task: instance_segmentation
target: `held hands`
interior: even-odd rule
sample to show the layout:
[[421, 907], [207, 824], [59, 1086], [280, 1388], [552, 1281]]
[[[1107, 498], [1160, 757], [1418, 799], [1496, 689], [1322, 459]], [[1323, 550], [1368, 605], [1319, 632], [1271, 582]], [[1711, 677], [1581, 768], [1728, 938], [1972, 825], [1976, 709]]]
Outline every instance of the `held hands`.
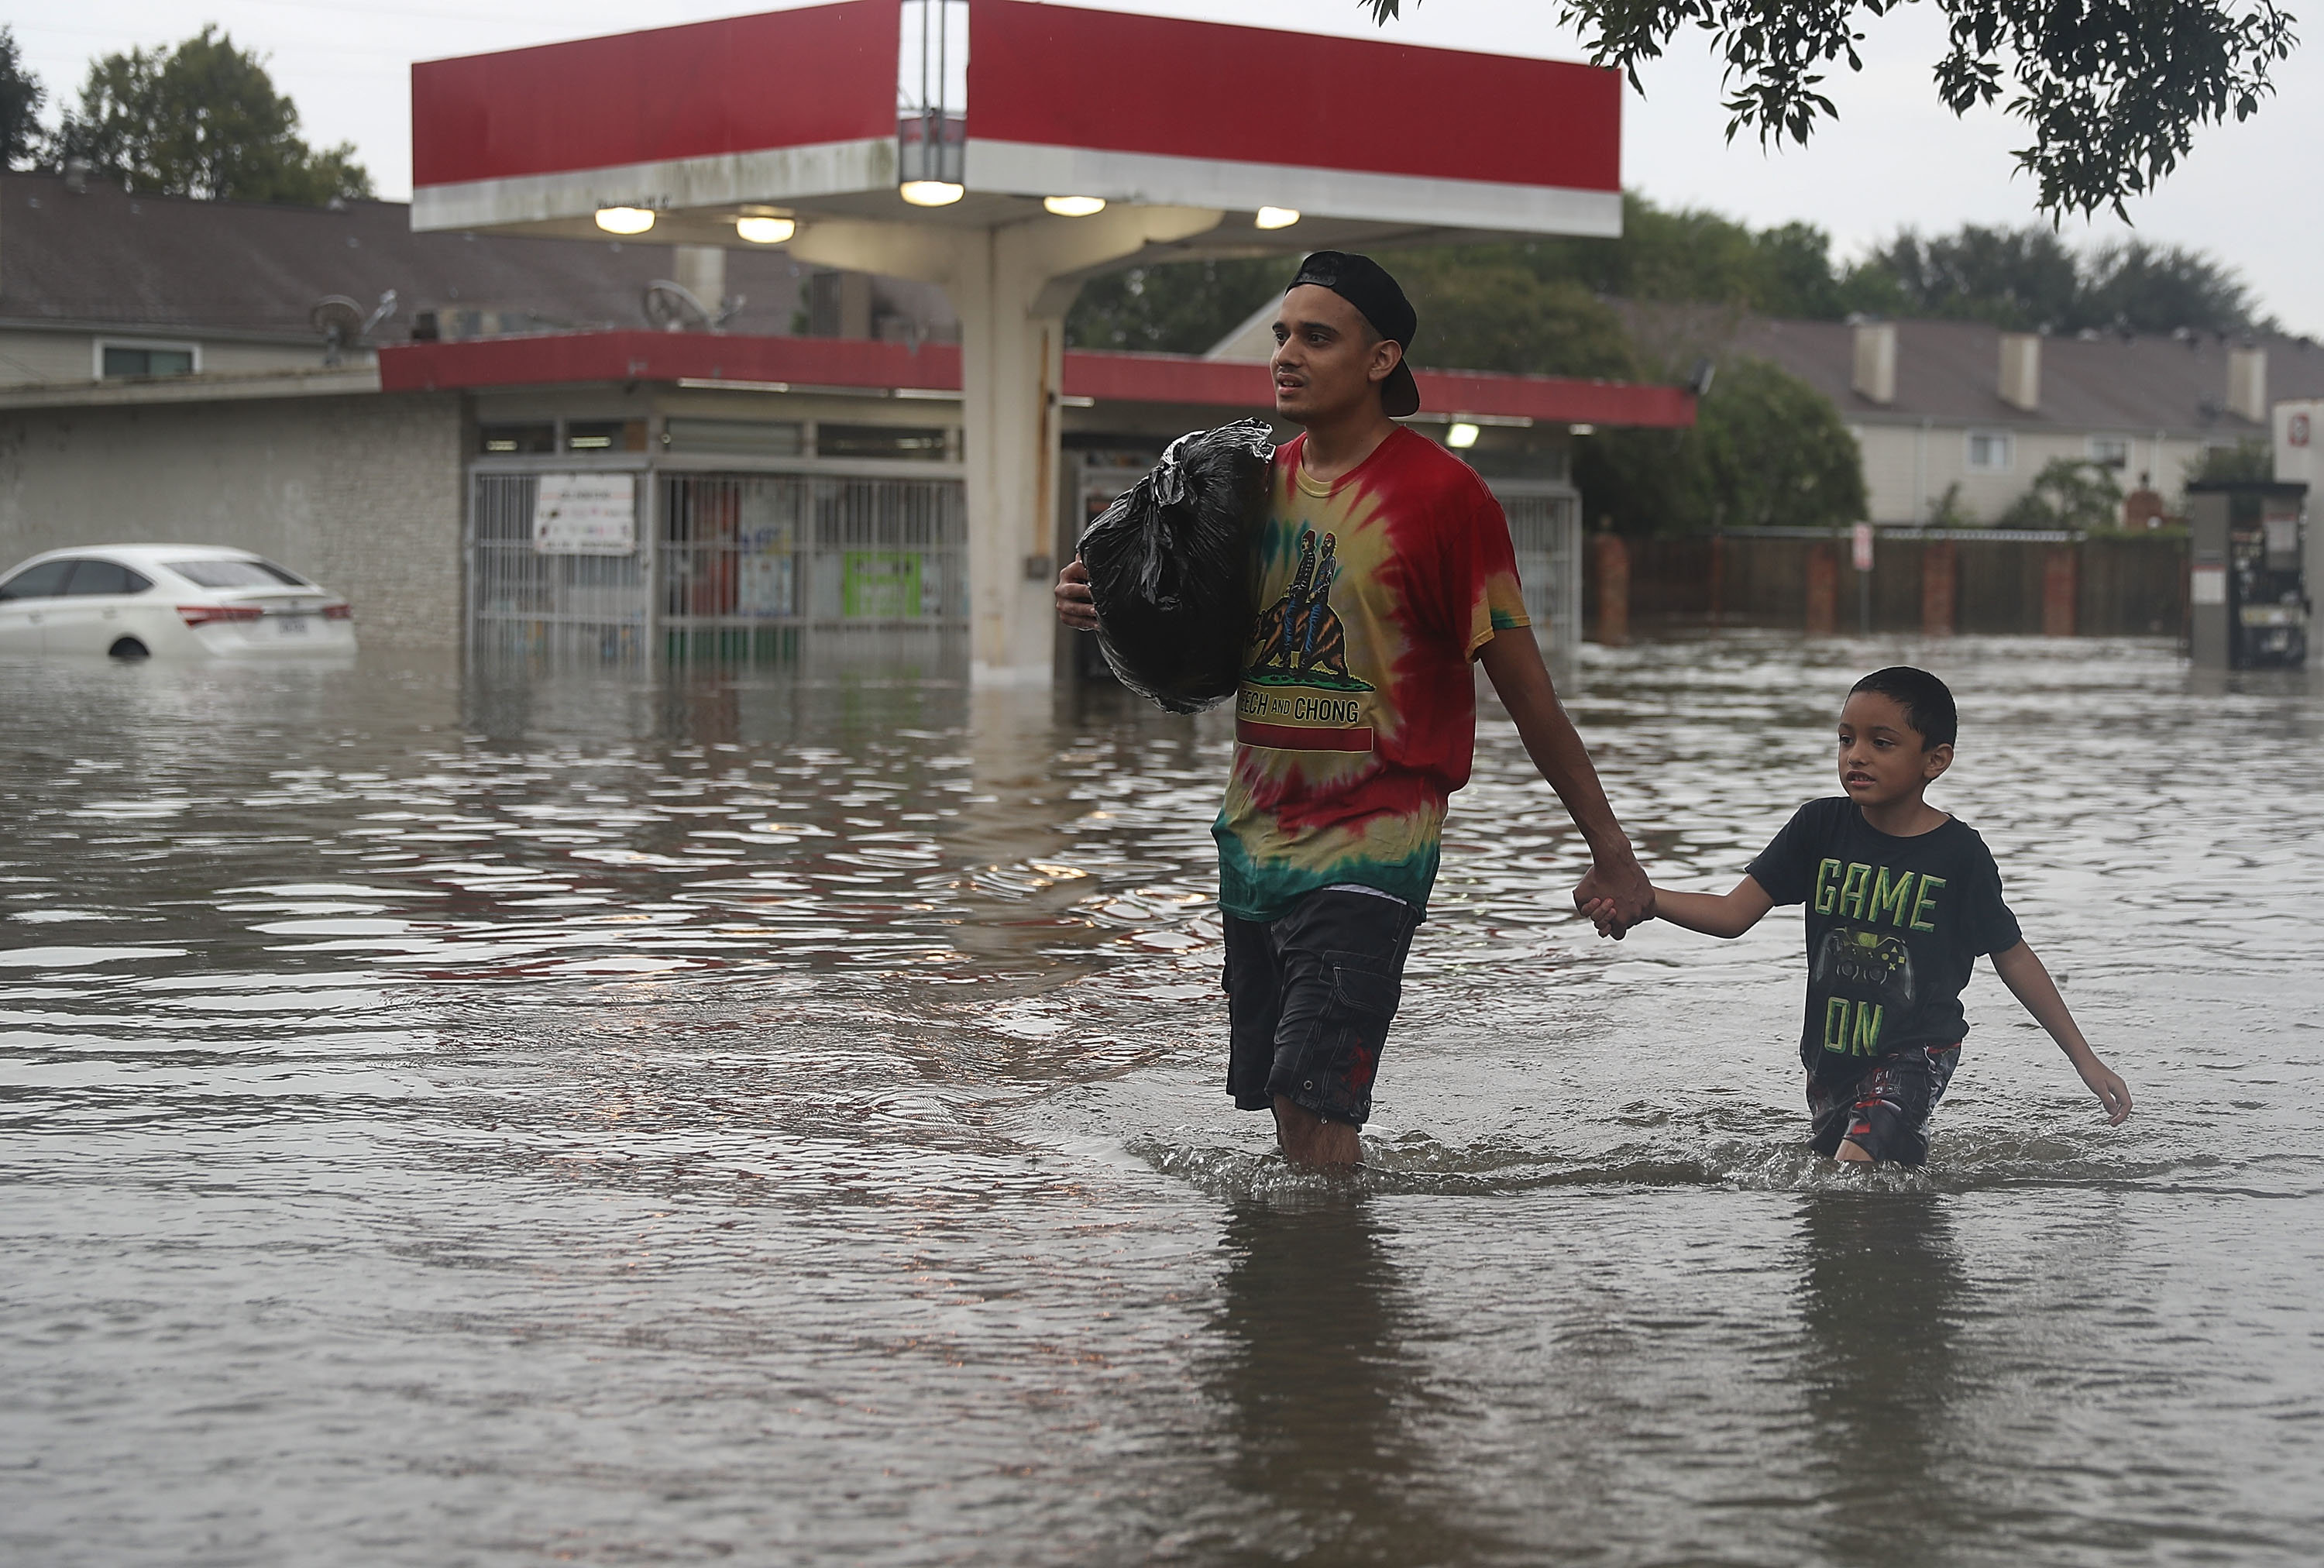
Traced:
[[1600, 936], [1620, 940], [1631, 927], [1655, 918], [1655, 890], [1635, 857], [1626, 853], [1594, 860], [1592, 868], [1573, 891], [1574, 906], [1592, 921]]
[[1059, 620], [1065, 625], [1076, 631], [1092, 632], [1097, 630], [1098, 623], [1087, 570], [1084, 563], [1077, 558], [1064, 566], [1054, 589], [1054, 598]]

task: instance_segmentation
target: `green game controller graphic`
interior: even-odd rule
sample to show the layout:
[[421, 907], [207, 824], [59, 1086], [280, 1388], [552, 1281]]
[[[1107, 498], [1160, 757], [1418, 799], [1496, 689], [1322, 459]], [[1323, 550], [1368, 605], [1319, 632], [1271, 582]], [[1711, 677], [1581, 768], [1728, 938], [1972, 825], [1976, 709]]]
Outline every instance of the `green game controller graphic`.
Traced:
[[1841, 926], [1828, 932], [1820, 945], [1811, 976], [1820, 989], [1840, 992], [1886, 1006], [1905, 1007], [1912, 1003], [1914, 986], [1909, 945], [1903, 937], [1868, 927]]

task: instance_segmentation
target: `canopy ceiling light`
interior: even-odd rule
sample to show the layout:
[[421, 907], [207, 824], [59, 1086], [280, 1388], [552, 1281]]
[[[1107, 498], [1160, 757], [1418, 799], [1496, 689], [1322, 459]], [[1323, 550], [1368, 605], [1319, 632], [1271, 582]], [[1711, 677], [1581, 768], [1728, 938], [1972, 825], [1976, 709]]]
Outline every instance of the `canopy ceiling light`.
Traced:
[[1103, 198], [1084, 196], [1050, 196], [1044, 198], [1044, 208], [1052, 215], [1067, 217], [1080, 217], [1093, 216], [1103, 210], [1107, 204]]
[[907, 202], [916, 206], [932, 208], [950, 205], [962, 199], [965, 193], [965, 187], [954, 182], [937, 180], [909, 180], [899, 186], [899, 195]]
[[1288, 227], [1299, 222], [1302, 214], [1296, 209], [1275, 207], [1262, 207], [1258, 209], [1255, 219], [1255, 227], [1263, 230], [1272, 230]]
[[740, 217], [734, 221], [738, 238], [755, 244], [779, 244], [790, 240], [796, 233], [798, 224], [792, 217], [770, 212], [753, 212]]
[[598, 208], [595, 215], [595, 222], [601, 230], [616, 235], [630, 235], [646, 233], [654, 226], [656, 216], [652, 209], [618, 206]]
[[1446, 445], [1452, 448], [1465, 449], [1474, 447], [1480, 436], [1480, 427], [1474, 423], [1461, 420], [1457, 420], [1450, 425], [1446, 436]]

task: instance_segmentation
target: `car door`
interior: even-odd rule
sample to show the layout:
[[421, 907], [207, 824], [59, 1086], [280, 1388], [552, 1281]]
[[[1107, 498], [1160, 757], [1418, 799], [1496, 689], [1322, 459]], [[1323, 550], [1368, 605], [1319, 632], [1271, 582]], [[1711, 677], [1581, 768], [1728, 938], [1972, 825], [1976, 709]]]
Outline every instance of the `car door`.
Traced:
[[138, 595], [152, 587], [152, 580], [115, 561], [96, 558], [77, 559], [60, 596], [44, 614], [42, 628], [43, 651], [53, 654], [105, 655], [124, 634], [134, 634], [136, 628], [124, 623], [123, 612]]
[[67, 558], [38, 562], [0, 583], [0, 653], [36, 653], [42, 650], [43, 623], [60, 599], [75, 560]]

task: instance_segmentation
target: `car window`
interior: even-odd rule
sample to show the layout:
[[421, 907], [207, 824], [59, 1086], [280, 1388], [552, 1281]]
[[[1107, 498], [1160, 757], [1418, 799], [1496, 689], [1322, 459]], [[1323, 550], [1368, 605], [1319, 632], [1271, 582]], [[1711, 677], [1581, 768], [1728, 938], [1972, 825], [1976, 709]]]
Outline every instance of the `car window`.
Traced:
[[67, 576], [77, 563], [73, 558], [44, 561], [27, 568], [0, 585], [0, 601], [51, 597], [62, 594]]
[[63, 592], [69, 595], [124, 595], [143, 593], [153, 586], [151, 579], [119, 563], [96, 559], [81, 559], [77, 562]]
[[[205, 587], [219, 588], [254, 586], [269, 587], [279, 586], [284, 579], [280, 568], [269, 569], [269, 564], [252, 559], [217, 558], [168, 562], [169, 569]], [[307, 586], [296, 579], [290, 579], [294, 586]]]
[[311, 583], [288, 568], [263, 558], [254, 563], [266, 572], [272, 575], [278, 581], [286, 586], [303, 588], [314, 586]]

